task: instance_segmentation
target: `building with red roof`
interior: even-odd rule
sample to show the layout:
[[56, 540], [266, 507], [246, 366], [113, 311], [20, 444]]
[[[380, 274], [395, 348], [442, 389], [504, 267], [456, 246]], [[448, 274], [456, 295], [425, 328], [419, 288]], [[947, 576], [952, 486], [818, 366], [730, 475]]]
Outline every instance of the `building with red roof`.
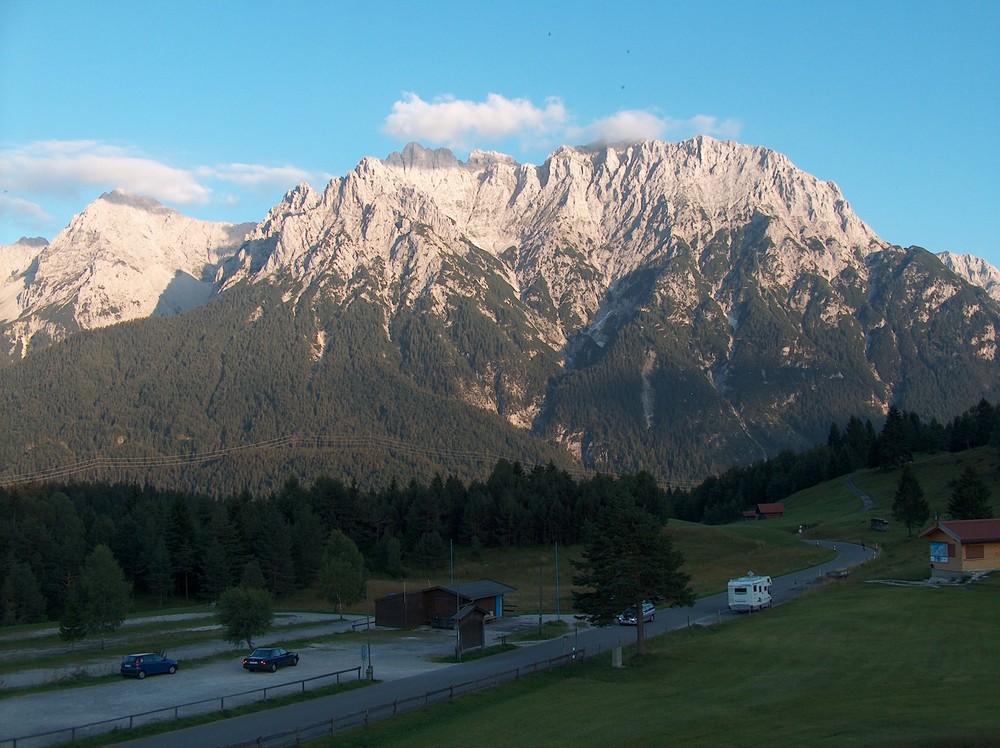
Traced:
[[922, 532], [919, 537], [928, 539], [930, 545], [931, 578], [959, 578], [972, 573], [1000, 570], [1000, 519], [975, 519], [971, 520], [940, 520]]
[[757, 514], [759, 519], [771, 519], [784, 517], [785, 507], [783, 503], [757, 503]]

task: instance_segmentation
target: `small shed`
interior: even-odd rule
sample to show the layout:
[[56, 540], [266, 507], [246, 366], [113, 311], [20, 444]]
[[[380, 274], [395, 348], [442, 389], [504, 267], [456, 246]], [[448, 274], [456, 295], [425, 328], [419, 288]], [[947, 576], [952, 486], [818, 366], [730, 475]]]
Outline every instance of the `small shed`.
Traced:
[[757, 513], [758, 519], [771, 519], [784, 517], [785, 507], [783, 503], [757, 503]]
[[873, 517], [870, 521], [870, 526], [872, 530], [882, 532], [889, 532], [890, 528], [890, 522], [886, 519]]
[[485, 624], [488, 612], [473, 604], [468, 604], [460, 609], [455, 617], [458, 630], [457, 643], [457, 655], [470, 649], [484, 647], [486, 639], [485, 630]]
[[973, 519], [969, 520], [944, 520], [936, 522], [920, 534], [920, 538], [926, 538], [929, 542], [931, 577], [942, 579], [956, 579], [971, 573], [1000, 570], [1000, 519]]

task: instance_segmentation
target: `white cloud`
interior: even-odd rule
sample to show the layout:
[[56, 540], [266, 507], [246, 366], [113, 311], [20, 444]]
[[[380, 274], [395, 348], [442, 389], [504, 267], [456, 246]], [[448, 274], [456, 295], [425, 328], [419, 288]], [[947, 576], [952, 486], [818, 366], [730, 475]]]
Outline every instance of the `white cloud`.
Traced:
[[581, 134], [588, 142], [603, 143], [639, 142], [637, 141], [661, 139], [665, 134], [669, 126], [669, 122], [648, 112], [632, 110], [619, 112], [614, 115], [597, 121], [582, 130]]
[[131, 154], [125, 149], [95, 141], [41, 141], [0, 153], [0, 171], [5, 189], [31, 194], [48, 194], [75, 195], [98, 188], [104, 189], [118, 187], [130, 192], [177, 204], [203, 204], [211, 198], [211, 189], [199, 183], [189, 171], [172, 167], [147, 157]]
[[541, 107], [526, 99], [510, 99], [498, 94], [489, 94], [484, 102], [461, 100], [446, 95], [427, 103], [415, 93], [407, 93], [402, 100], [395, 102], [382, 128], [386, 135], [405, 141], [415, 140], [428, 144], [440, 144], [459, 149], [492, 147], [509, 138], [516, 137], [528, 148], [564, 143], [630, 143], [654, 139], [680, 140], [702, 134], [722, 139], [735, 139], [743, 127], [738, 119], [723, 119], [710, 115], [699, 115], [686, 119], [663, 116], [648, 110], [624, 110], [586, 125], [574, 125], [572, 116], [559, 98], [548, 98]]
[[289, 166], [273, 167], [251, 164], [234, 163], [212, 167], [201, 167], [194, 172], [202, 178], [224, 181], [242, 187], [254, 189], [266, 189], [281, 188], [287, 190], [300, 183], [320, 178], [324, 182], [329, 180], [329, 176], [314, 174], [300, 168]]
[[0, 216], [16, 216], [36, 223], [41, 226], [53, 218], [40, 205], [34, 202], [20, 198], [10, 196], [5, 193], [0, 195]]
[[489, 94], [485, 102], [479, 102], [443, 97], [431, 102], [425, 102], [416, 94], [408, 93], [403, 100], [394, 103], [392, 112], [385, 120], [384, 133], [405, 140], [415, 140], [461, 148], [471, 141], [482, 140], [493, 141], [530, 134], [542, 136], [564, 125], [567, 119], [566, 109], [560, 100], [550, 97], [541, 108], [526, 99], [509, 99], [497, 94]]
[[734, 139], [739, 137], [742, 129], [742, 123], [739, 119], [729, 118], [721, 120], [714, 116], [706, 115], [697, 115], [689, 120], [681, 121], [681, 127], [692, 130], [694, 135], [703, 134], [722, 139]]
[[647, 140], [666, 139], [679, 140], [703, 134], [722, 139], [732, 139], [738, 137], [742, 126], [739, 120], [733, 119], [720, 120], [715, 116], [698, 115], [689, 119], [662, 117], [646, 110], [623, 110], [609, 117], [596, 121], [585, 127], [572, 130], [568, 133], [574, 140], [590, 143], [608, 144], [613, 143], [631, 143]]
[[0, 244], [14, 241], [20, 234], [39, 233], [50, 236], [65, 226], [68, 218], [101, 193], [119, 188], [133, 194], [150, 197], [166, 204], [211, 220], [228, 220], [233, 210], [218, 211], [225, 206], [247, 205], [262, 213], [287, 190], [304, 181], [329, 180], [329, 175], [309, 172], [291, 165], [271, 166], [246, 163], [221, 164], [186, 168], [169, 164], [133, 149], [94, 140], [65, 140], [61, 141], [39, 141], [0, 150]]

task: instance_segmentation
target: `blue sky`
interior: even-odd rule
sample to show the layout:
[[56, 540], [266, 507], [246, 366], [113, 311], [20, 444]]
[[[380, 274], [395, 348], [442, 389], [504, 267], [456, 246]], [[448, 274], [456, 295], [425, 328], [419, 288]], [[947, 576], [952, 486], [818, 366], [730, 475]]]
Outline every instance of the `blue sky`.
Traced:
[[539, 164], [559, 145], [613, 139], [681, 140], [700, 133], [775, 149], [818, 178], [836, 181], [858, 215], [888, 242], [974, 254], [1000, 266], [997, 220], [1000, 179], [1000, 2], [967, 0], [741, 2], [541, 2], [298, 2], [7, 0], [0, 4], [0, 245], [25, 235], [51, 238], [90, 202], [115, 186], [150, 196], [193, 217], [236, 222], [257, 221], [301, 180], [321, 189], [330, 177], [346, 175], [365, 156], [384, 157], [413, 139], [429, 147], [451, 147], [461, 159], [476, 148], [506, 152], [523, 162]]

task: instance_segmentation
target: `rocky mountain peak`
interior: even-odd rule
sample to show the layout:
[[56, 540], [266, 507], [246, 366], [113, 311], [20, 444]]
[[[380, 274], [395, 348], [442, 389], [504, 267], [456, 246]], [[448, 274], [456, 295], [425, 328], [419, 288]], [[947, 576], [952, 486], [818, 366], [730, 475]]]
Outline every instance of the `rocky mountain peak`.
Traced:
[[48, 244], [31, 246], [31, 256], [0, 278], [0, 321], [7, 354], [24, 356], [38, 332], [48, 341], [56, 341], [77, 330], [90, 329], [156, 314], [170, 314], [202, 304], [211, 296], [214, 266], [235, 251], [251, 225], [212, 223], [189, 218], [149, 198], [132, 195], [120, 189], [104, 194], [71, 220], [70, 224]]
[[973, 284], [983, 288], [995, 299], [1000, 300], [1000, 270], [981, 258], [965, 254], [957, 254], [945, 251], [937, 255], [947, 267]]
[[89, 207], [93, 209], [99, 209], [102, 204], [109, 204], [129, 207], [146, 212], [162, 214], [171, 214], [171, 210], [152, 198], [132, 194], [120, 189], [115, 189], [110, 192], [104, 193], [99, 197], [98, 202]]
[[416, 169], [448, 169], [461, 166], [461, 162], [455, 157], [451, 150], [446, 148], [428, 149], [415, 142], [411, 142], [406, 145], [401, 152], [393, 152], [385, 159], [385, 163], [394, 167], [399, 167], [405, 170]]

